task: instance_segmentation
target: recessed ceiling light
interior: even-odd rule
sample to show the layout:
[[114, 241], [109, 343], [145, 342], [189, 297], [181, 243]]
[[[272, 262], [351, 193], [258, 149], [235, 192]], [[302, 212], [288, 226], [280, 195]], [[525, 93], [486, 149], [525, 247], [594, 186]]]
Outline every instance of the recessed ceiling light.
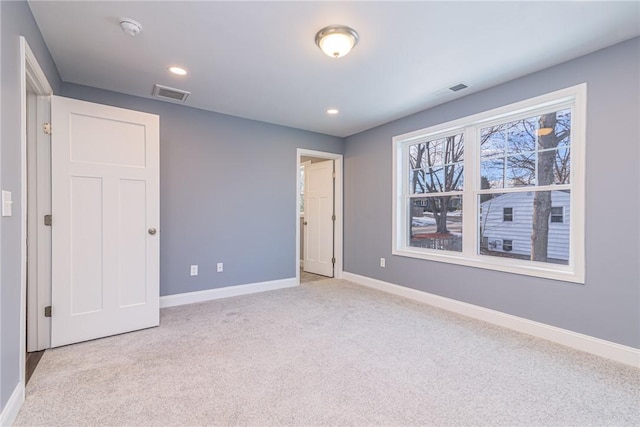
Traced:
[[186, 75], [187, 73], [187, 71], [183, 68], [175, 66], [171, 66], [170, 68], [169, 66], [169, 71], [174, 74], [179, 75]]
[[337, 109], [328, 109], [326, 112], [331, 115], [335, 115], [339, 113], [339, 110]]

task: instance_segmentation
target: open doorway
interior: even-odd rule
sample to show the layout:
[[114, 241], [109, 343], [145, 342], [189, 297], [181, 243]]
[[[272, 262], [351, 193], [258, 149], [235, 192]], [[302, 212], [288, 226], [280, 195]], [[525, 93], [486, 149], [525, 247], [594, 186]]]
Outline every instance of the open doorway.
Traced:
[[296, 266], [298, 283], [333, 277], [342, 278], [342, 205], [342, 155], [303, 149], [298, 149], [297, 162], [296, 249]]

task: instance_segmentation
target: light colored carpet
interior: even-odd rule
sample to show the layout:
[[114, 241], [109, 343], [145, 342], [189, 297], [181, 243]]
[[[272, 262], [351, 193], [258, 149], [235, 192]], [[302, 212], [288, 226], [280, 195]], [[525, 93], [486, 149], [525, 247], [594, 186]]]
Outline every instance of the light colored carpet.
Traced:
[[312, 273], [306, 272], [301, 268], [300, 271], [300, 283], [307, 283], [320, 280], [324, 280], [328, 278], [328, 277]]
[[47, 351], [27, 388], [27, 397], [15, 425], [341, 425], [432, 425], [439, 426], [488, 425], [567, 426], [640, 425], [640, 370], [572, 350], [558, 345], [335, 279], [307, 283], [298, 287], [161, 310], [161, 327]]

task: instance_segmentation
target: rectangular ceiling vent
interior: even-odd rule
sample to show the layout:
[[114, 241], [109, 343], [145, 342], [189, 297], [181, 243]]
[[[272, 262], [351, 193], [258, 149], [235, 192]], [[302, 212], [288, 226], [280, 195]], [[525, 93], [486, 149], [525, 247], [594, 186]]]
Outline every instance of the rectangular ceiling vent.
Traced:
[[161, 85], [155, 84], [153, 90], [152, 95], [159, 98], [169, 100], [176, 101], [184, 103], [190, 94], [190, 92], [169, 87]]
[[455, 92], [456, 92], [467, 88], [468, 86], [467, 85], [463, 83], [460, 83], [448, 88], [452, 91]]

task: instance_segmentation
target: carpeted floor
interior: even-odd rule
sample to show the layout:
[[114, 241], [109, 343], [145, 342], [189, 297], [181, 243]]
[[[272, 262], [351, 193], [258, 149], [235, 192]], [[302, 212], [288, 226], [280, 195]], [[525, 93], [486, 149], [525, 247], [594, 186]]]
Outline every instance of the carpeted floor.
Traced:
[[310, 282], [298, 287], [161, 310], [161, 327], [46, 351], [27, 388], [27, 397], [15, 425], [136, 425], [313, 425], [398, 426], [403, 425], [460, 426], [466, 425], [589, 426], [640, 426], [640, 370], [573, 350], [552, 343], [342, 281], [333, 279]]
[[307, 283], [320, 280], [324, 280], [328, 278], [328, 277], [312, 273], [311, 273], [304, 271], [301, 267], [300, 272], [300, 283]]

